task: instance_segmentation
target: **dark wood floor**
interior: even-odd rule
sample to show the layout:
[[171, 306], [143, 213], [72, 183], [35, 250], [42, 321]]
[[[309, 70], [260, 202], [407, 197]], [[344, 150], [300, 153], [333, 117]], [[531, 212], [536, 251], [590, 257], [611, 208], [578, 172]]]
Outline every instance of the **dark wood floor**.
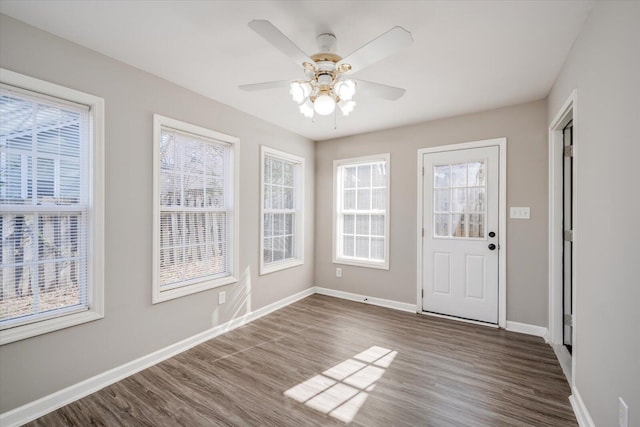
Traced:
[[314, 295], [154, 366], [36, 420], [30, 425], [43, 426], [75, 425], [183, 426], [318, 426], [323, 425], [390, 426], [577, 426], [568, 398], [570, 390], [552, 350], [540, 338], [432, 317], [417, 315], [318, 295]]

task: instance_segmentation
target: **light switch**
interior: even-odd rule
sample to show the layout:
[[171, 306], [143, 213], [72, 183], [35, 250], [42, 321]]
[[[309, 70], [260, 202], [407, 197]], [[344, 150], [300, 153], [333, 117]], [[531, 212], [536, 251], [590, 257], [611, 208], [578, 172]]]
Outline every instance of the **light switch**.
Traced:
[[515, 219], [530, 219], [530, 207], [511, 207], [510, 210], [510, 218]]

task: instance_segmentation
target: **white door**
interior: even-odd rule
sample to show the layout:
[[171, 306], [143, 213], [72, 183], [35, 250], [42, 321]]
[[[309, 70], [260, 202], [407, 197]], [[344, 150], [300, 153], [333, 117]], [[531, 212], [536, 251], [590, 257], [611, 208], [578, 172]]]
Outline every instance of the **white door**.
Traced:
[[499, 270], [498, 266], [499, 194], [499, 146], [455, 150], [424, 154], [423, 211], [424, 236], [423, 241], [423, 310], [496, 324], [498, 323], [498, 294]]

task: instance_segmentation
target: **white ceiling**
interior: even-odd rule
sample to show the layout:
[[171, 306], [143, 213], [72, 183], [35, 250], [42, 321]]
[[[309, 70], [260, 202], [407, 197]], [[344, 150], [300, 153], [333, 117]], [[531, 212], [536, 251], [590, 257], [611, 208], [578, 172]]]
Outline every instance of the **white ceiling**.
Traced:
[[[588, 1], [60, 1], [0, 0], [0, 12], [107, 55], [314, 140], [322, 140], [515, 104], [544, 98], [548, 93], [593, 3]], [[357, 109], [347, 118], [337, 115], [335, 130], [333, 115], [312, 121], [300, 115], [286, 88], [244, 93], [237, 85], [275, 80], [294, 80], [302, 77], [302, 70], [282, 53], [271, 46], [246, 25], [253, 19], [268, 19], [308, 54], [317, 52], [315, 38], [319, 33], [332, 32], [337, 36], [337, 53], [344, 57], [393, 26], [400, 25], [412, 33], [414, 41], [412, 46], [354, 75], [358, 78], [406, 88], [406, 94], [399, 101], [385, 101], [357, 93]]]

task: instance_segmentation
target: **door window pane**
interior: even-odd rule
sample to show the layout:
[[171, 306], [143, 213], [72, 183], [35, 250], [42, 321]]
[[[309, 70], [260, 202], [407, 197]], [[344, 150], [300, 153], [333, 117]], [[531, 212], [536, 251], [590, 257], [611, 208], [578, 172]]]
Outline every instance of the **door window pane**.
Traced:
[[433, 213], [434, 223], [433, 236], [444, 238], [485, 238], [486, 206], [486, 161], [473, 161], [468, 163], [459, 163], [448, 165], [439, 165], [434, 167], [433, 182]]
[[465, 215], [463, 214], [452, 214], [452, 218], [451, 237], [466, 237], [465, 226], [465, 221], [464, 223]]
[[450, 168], [448, 164], [443, 166], [434, 166], [434, 188], [448, 188], [449, 186]]
[[484, 231], [485, 227], [484, 222], [485, 214], [469, 214], [469, 224], [468, 229], [469, 233], [469, 237], [474, 238], [484, 238]]
[[451, 187], [467, 187], [467, 166], [466, 162], [461, 164], [455, 164], [451, 165]]
[[468, 165], [468, 186], [485, 186], [485, 170], [486, 164], [483, 160], [482, 162], [478, 161], [479, 162], [470, 162]]
[[467, 190], [463, 188], [464, 189], [451, 189], [451, 212], [464, 212], [466, 209], [466, 194]]
[[434, 236], [441, 237], [449, 237], [449, 220], [450, 214], [434, 214]]
[[450, 208], [449, 202], [450, 190], [448, 189], [434, 189], [434, 212], [449, 212]]
[[478, 188], [469, 188], [469, 193], [468, 210], [472, 212], [484, 212], [485, 206], [485, 188], [482, 187]]

